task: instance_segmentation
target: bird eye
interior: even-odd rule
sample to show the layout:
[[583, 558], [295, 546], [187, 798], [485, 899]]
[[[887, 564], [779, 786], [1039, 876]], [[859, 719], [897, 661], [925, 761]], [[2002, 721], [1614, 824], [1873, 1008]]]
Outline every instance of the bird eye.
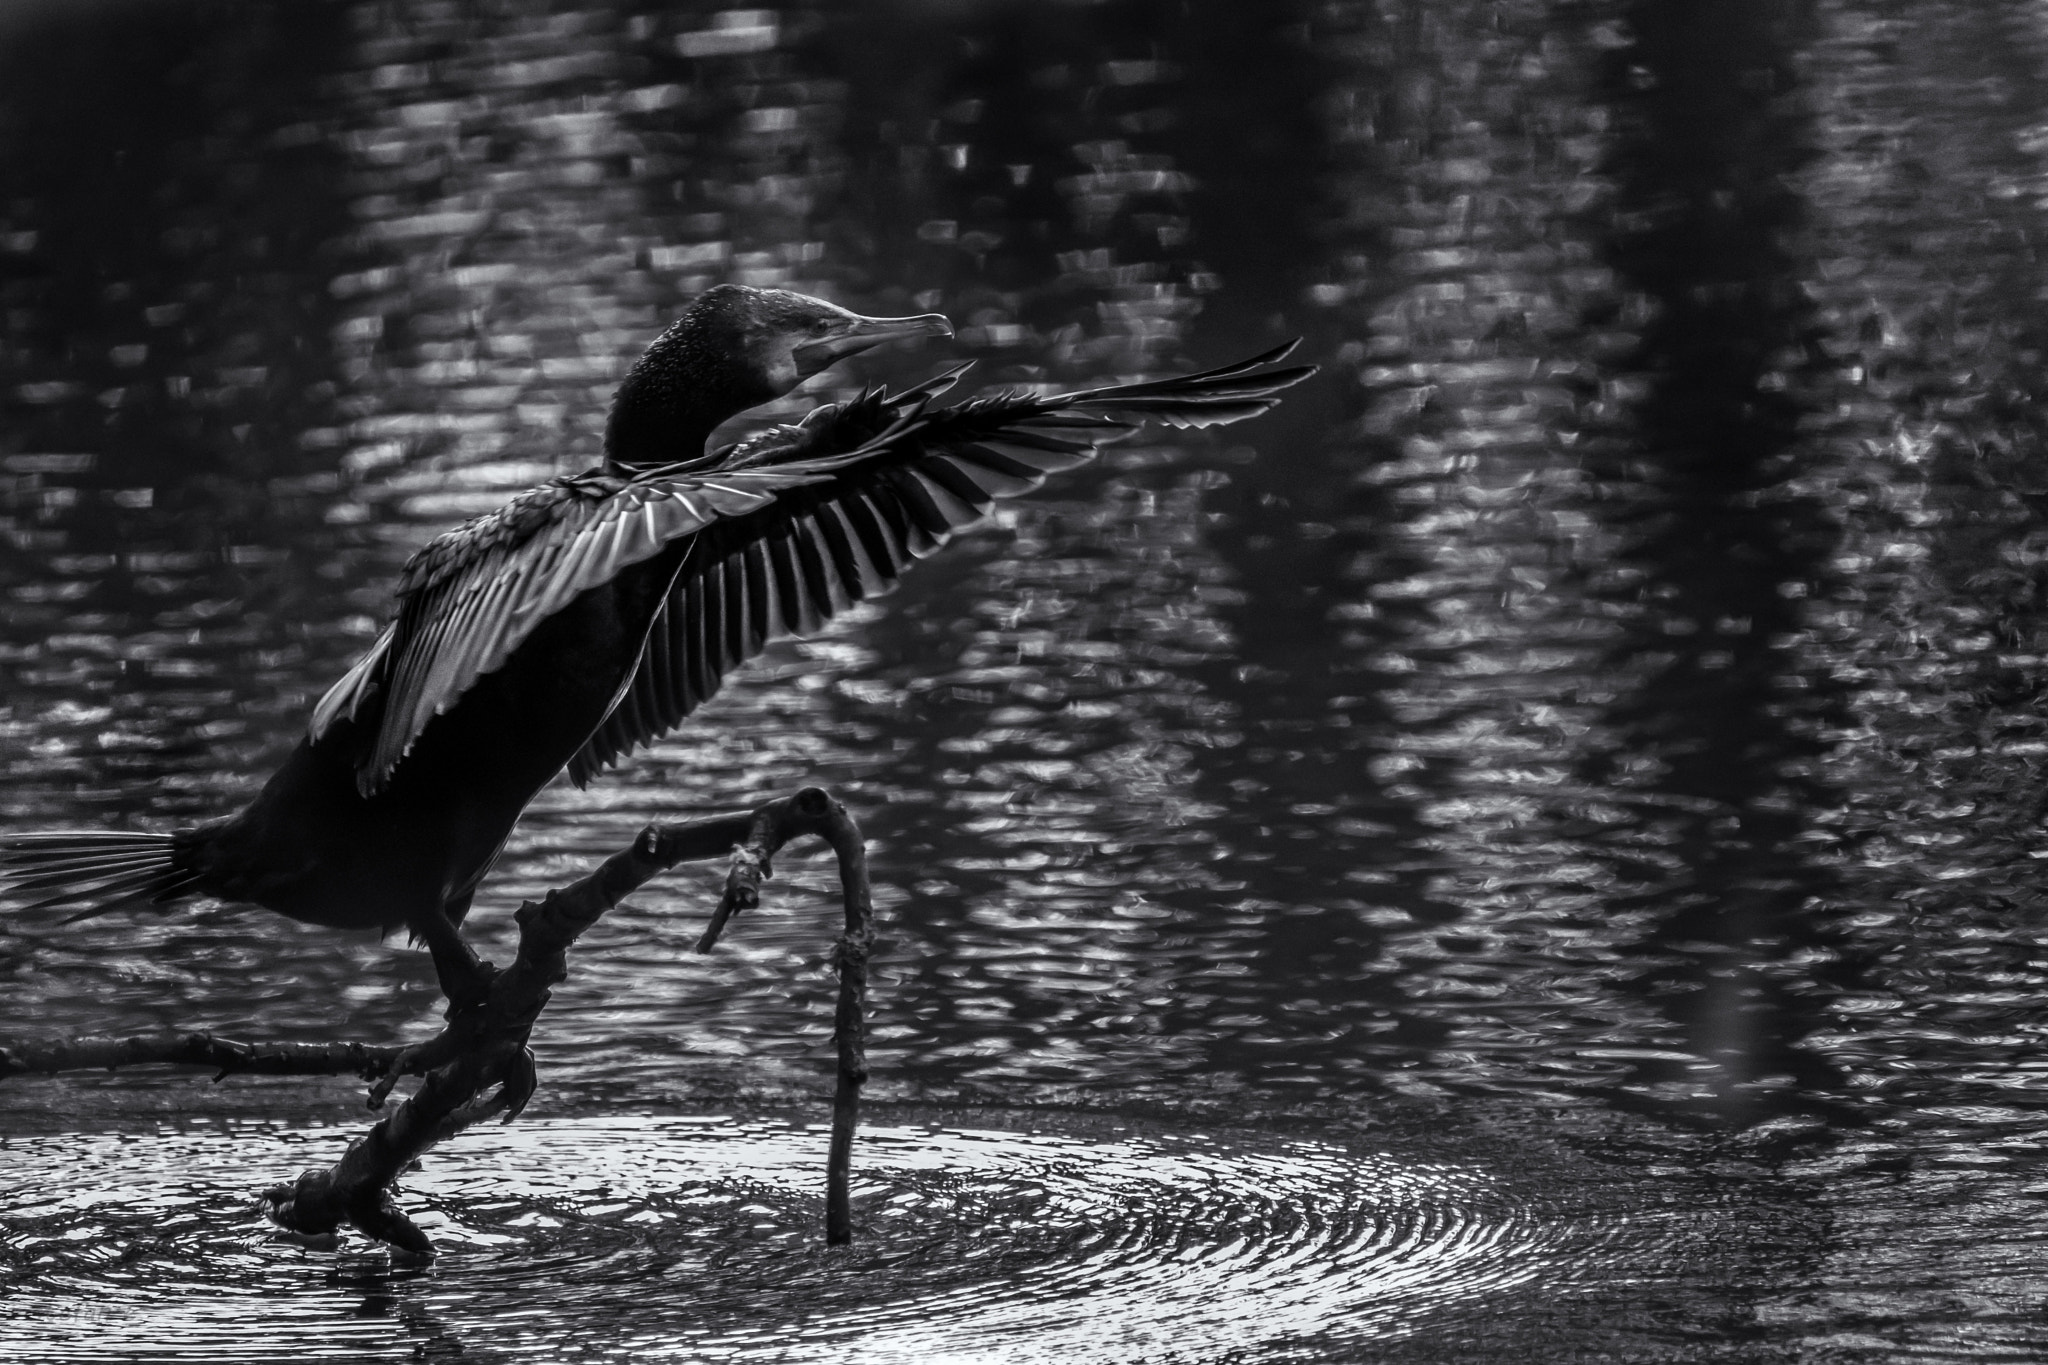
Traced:
[[820, 317], [813, 320], [810, 326], [810, 332], [814, 335], [823, 335], [831, 329], [831, 319]]

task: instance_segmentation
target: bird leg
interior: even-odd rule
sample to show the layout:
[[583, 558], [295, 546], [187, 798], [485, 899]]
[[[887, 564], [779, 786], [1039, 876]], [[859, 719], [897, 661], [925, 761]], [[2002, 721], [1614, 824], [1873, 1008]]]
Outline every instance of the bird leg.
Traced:
[[[493, 986], [500, 974], [495, 966], [479, 957], [461, 935], [456, 923], [440, 906], [408, 921], [416, 937], [426, 943], [436, 969], [439, 985], [449, 1004], [445, 1017], [451, 1022], [433, 1040], [399, 1049], [374, 1074], [368, 1098], [369, 1108], [380, 1109], [401, 1077], [426, 1072], [458, 1056], [465, 1046], [492, 1027], [495, 1021], [486, 1018]], [[528, 1082], [524, 1095], [513, 1094], [519, 1108], [533, 1088]], [[518, 1092], [521, 1078], [515, 1078], [509, 1089]], [[529, 1056], [525, 1075], [530, 1079], [532, 1068]]]
[[497, 969], [478, 955], [463, 938], [457, 926], [439, 906], [432, 911], [410, 920], [409, 927], [427, 946], [435, 967], [440, 988], [449, 1002], [449, 1016], [481, 1007], [488, 998]]

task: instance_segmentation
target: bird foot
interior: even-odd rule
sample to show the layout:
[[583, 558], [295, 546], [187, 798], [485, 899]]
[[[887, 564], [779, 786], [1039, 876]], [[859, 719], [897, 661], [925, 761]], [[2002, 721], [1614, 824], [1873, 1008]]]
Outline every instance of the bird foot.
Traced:
[[[401, 1049], [374, 1079], [367, 1097], [368, 1108], [380, 1110], [400, 1079], [407, 1075], [424, 1074], [455, 1059], [495, 1024], [490, 1009], [493, 986], [502, 972], [489, 962], [479, 960], [459, 977], [444, 973], [441, 983], [450, 1003], [444, 1014], [447, 1023], [434, 1037]], [[533, 1066], [530, 1052], [525, 1053], [524, 1078], [530, 1082], [522, 1092], [508, 1080], [508, 1097], [514, 1101], [514, 1115], [533, 1093]]]
[[501, 1122], [510, 1123], [519, 1116], [536, 1091], [538, 1083], [536, 1061], [533, 1051], [527, 1046], [522, 1046], [507, 1061], [502, 1087], [502, 1096], [508, 1106]]
[[409, 1046], [399, 1051], [376, 1077], [369, 1090], [366, 1101], [367, 1107], [373, 1110], [381, 1109], [398, 1082], [403, 1076], [427, 1069], [420, 1062], [432, 1043]]

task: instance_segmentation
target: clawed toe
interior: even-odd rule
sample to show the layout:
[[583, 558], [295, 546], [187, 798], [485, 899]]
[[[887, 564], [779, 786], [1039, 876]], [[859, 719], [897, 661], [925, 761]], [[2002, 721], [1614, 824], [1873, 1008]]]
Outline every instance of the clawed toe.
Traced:
[[367, 1096], [367, 1107], [373, 1110], [381, 1109], [398, 1082], [405, 1075], [411, 1073], [422, 1050], [419, 1045], [403, 1048], [391, 1058], [381, 1073], [375, 1077]]
[[[406, 1075], [421, 1074], [452, 1059], [465, 1043], [490, 1027], [486, 1011], [500, 970], [488, 962], [478, 960], [461, 973], [443, 973], [442, 988], [449, 1001], [444, 1017], [448, 1022], [434, 1038], [400, 1049], [374, 1078], [367, 1099], [369, 1109], [381, 1109], [398, 1082]], [[532, 1089], [530, 1083], [525, 1093], [515, 1097], [522, 1108]], [[533, 1066], [529, 1054], [525, 1072], [530, 1080]]]
[[508, 1107], [501, 1122], [509, 1123], [519, 1116], [537, 1089], [537, 1071], [535, 1057], [530, 1047], [521, 1046], [515, 1055], [508, 1059], [501, 1090]]

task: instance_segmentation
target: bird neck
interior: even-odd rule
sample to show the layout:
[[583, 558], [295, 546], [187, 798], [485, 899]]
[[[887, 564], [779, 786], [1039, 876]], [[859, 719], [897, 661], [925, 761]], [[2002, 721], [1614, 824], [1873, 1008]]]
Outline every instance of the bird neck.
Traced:
[[680, 462], [700, 457], [712, 432], [730, 417], [779, 396], [752, 365], [738, 336], [726, 336], [694, 310], [650, 345], [619, 387], [607, 424], [605, 446], [607, 467], [622, 471]]

